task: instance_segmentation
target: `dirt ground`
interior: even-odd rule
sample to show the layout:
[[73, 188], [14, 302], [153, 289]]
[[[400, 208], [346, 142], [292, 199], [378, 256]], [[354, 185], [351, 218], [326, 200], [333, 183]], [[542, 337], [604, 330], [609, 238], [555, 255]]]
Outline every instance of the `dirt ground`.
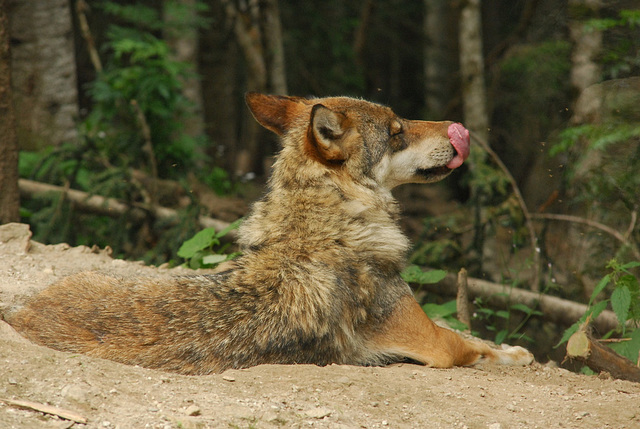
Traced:
[[[539, 364], [514, 368], [491, 366], [437, 370], [408, 364], [384, 368], [372, 368], [332, 365], [327, 367], [267, 365], [210, 376], [191, 377], [123, 365], [109, 361], [56, 351], [29, 343], [0, 320], [0, 428], [305, 428], [553, 428], [640, 428], [640, 384], [571, 373], [565, 370]], [[167, 275], [183, 269], [161, 269], [113, 259], [103, 250], [68, 246], [63, 244], [47, 246], [31, 241], [27, 225], [10, 224], [0, 227], [0, 312], [5, 314], [21, 306], [27, 298], [61, 277], [83, 270], [97, 270], [124, 275]], [[46, 413], [34, 410], [44, 405], [56, 408]]]

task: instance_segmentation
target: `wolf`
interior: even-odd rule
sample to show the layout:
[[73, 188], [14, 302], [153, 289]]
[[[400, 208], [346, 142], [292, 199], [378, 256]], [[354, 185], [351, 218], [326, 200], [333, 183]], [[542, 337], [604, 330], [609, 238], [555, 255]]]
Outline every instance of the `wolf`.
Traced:
[[119, 278], [93, 271], [72, 275], [45, 289], [23, 308], [9, 317], [8, 322], [26, 338], [55, 349], [109, 359], [127, 364], [199, 376], [263, 364], [317, 364], [380, 365], [408, 361], [438, 368], [472, 365], [481, 362], [520, 365], [531, 364], [533, 357], [525, 348], [505, 346], [499, 350], [434, 324], [424, 313], [401, 274], [411, 245], [398, 224], [400, 210], [390, 190], [401, 184], [438, 182], [469, 157], [469, 133], [460, 123], [405, 120], [385, 106], [350, 97], [307, 98], [249, 93], [245, 99], [256, 121], [282, 138], [264, 198], [256, 202], [237, 233], [243, 254], [220, 273], [153, 278]]

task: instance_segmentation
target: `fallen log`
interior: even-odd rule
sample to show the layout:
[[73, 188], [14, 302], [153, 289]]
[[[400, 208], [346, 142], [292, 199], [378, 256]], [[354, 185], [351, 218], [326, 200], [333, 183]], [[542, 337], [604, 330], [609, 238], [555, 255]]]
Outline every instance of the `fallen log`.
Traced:
[[[32, 198], [39, 195], [54, 194], [58, 195], [62, 194], [65, 198], [72, 202], [81, 210], [91, 213], [113, 217], [118, 217], [126, 214], [137, 220], [142, 220], [150, 214], [154, 217], [160, 219], [178, 221], [179, 214], [176, 210], [156, 205], [135, 204], [129, 205], [119, 201], [113, 198], [109, 198], [59, 186], [23, 179], [19, 179], [19, 186], [21, 194]], [[219, 231], [231, 225], [227, 222], [201, 215], [198, 219], [199, 224], [203, 227], [213, 227]], [[232, 231], [227, 235], [231, 238], [235, 238], [236, 231]]]
[[586, 327], [584, 324], [580, 329], [571, 336], [567, 342], [566, 357], [572, 360], [577, 360], [583, 363], [593, 370], [598, 373], [605, 371], [613, 377], [617, 379], [622, 379], [636, 382], [640, 382], [640, 368], [626, 358], [620, 355], [610, 348], [603, 345], [586, 331]]
[[[588, 309], [587, 305], [544, 294], [516, 288], [479, 279], [468, 277], [468, 292], [471, 298], [480, 297], [487, 301], [489, 305], [506, 309], [510, 304], [521, 303], [541, 311], [546, 319], [563, 325], [570, 326], [581, 318]], [[456, 274], [448, 274], [442, 281], [436, 284], [429, 284], [422, 286], [428, 291], [435, 293], [445, 293], [449, 295], [456, 296], [458, 288], [458, 280]], [[591, 321], [592, 325], [600, 332], [604, 333], [616, 328], [618, 324], [618, 320], [614, 312], [605, 309], [598, 317]]]

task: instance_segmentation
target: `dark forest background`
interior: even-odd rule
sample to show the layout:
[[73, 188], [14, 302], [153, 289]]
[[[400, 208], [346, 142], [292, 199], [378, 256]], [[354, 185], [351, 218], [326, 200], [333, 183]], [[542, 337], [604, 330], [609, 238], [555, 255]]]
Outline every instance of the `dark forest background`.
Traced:
[[[604, 299], [622, 322], [640, 320], [637, 268], [627, 263], [640, 260], [640, 51], [640, 12], [635, 1], [549, 0], [424, 0], [285, 2], [274, 0], [175, 0], [153, 1], [41, 0], [0, 0], [0, 221], [28, 222], [38, 242], [110, 247], [116, 256], [156, 264], [185, 262], [177, 253], [181, 244], [207, 225], [221, 229], [246, 214], [250, 202], [261, 195], [278, 142], [256, 124], [243, 103], [246, 91], [306, 96], [349, 95], [387, 104], [404, 118], [461, 121], [472, 131], [473, 152], [470, 161], [443, 183], [430, 186], [409, 186], [396, 190], [406, 216], [403, 226], [416, 245], [410, 263], [455, 273], [463, 267], [476, 278], [591, 305]], [[544, 343], [549, 356], [564, 328], [540, 318], [534, 306], [492, 310], [486, 297], [475, 301], [478, 324], [499, 340]], [[430, 294], [437, 303], [449, 298]]]

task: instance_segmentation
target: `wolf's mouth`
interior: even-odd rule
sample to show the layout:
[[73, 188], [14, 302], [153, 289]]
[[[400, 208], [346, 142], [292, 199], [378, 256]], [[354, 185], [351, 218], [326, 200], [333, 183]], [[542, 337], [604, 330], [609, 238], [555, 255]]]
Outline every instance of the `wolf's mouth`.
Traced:
[[452, 170], [446, 166], [437, 167], [429, 168], [424, 169], [420, 168], [416, 170], [416, 174], [426, 179], [432, 179], [438, 177], [442, 177], [448, 175]]

